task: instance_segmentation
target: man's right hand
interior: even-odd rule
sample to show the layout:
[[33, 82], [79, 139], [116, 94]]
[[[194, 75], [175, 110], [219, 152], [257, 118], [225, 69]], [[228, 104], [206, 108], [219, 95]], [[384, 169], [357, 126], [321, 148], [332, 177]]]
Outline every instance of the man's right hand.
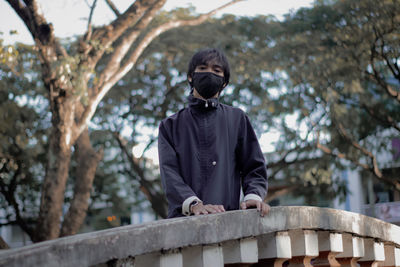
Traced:
[[223, 206], [221, 205], [210, 205], [212, 204], [203, 205], [203, 203], [200, 203], [196, 205], [191, 207], [191, 212], [195, 215], [207, 214], [211, 214], [225, 212], [225, 210]]

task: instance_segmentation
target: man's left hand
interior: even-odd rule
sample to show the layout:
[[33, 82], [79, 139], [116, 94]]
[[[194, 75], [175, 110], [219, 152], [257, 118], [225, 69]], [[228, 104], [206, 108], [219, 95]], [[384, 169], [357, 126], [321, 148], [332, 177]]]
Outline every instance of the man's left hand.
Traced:
[[258, 209], [256, 210], [259, 211], [261, 216], [263, 217], [263, 216], [267, 215], [270, 210], [270, 206], [267, 204], [261, 201], [255, 200], [250, 199], [241, 203], [241, 209], [245, 210], [245, 209], [254, 207]]

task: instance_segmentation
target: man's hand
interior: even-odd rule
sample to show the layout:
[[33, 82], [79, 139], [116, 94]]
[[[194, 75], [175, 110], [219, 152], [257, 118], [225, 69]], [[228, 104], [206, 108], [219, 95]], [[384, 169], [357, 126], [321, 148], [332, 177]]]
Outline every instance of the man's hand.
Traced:
[[252, 207], [256, 207], [262, 217], [266, 215], [267, 215], [270, 210], [270, 206], [267, 204], [263, 202], [257, 200], [253, 200], [251, 199], [241, 203], [241, 209], [245, 210], [246, 209]]
[[196, 205], [191, 207], [191, 212], [195, 214], [194, 215], [219, 213], [221, 212], [225, 212], [225, 210], [223, 206], [221, 205], [210, 205], [212, 204], [203, 205], [203, 203], [200, 203]]

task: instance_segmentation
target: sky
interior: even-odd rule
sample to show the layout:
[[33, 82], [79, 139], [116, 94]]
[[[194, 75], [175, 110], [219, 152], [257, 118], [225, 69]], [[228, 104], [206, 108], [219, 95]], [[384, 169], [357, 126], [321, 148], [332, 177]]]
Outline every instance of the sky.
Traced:
[[[47, 20], [53, 24], [56, 36], [62, 38], [66, 38], [81, 34], [86, 30], [87, 18], [90, 10], [88, 4], [92, 4], [93, 0], [38, 0], [41, 6], [41, 9]], [[314, 0], [248, 0], [238, 3], [217, 13], [217, 17], [227, 13], [239, 16], [273, 15], [278, 19], [282, 19], [283, 15], [294, 11], [302, 7], [311, 7]], [[0, 1], [0, 30], [3, 34], [0, 38], [4, 39], [5, 44], [11, 44], [18, 41], [24, 43], [33, 44], [33, 40], [25, 26], [6, 1]], [[163, 9], [170, 10], [179, 7], [187, 7], [191, 6], [195, 7], [197, 13], [202, 13], [207, 12], [230, 1], [228, 0], [197, 0], [193, 1], [183, 0], [168, 0]], [[93, 25], [102, 25], [108, 23], [113, 20], [115, 16], [108, 7], [103, 0], [98, 0], [93, 19]], [[270, 152], [274, 151], [274, 144], [279, 138], [281, 134], [277, 131], [265, 133], [260, 136], [260, 144], [263, 152]], [[147, 144], [146, 139], [131, 149], [135, 157], [140, 157]], [[132, 0], [114, 0], [114, 2], [121, 13], [132, 3]], [[146, 152], [146, 156], [152, 158], [154, 163], [158, 164], [157, 148], [154, 146]], [[295, 116], [292, 118], [287, 118], [287, 124], [295, 128]], [[11, 30], [16, 30], [18, 34], [9, 35]]]
[[[90, 10], [88, 4], [92, 4], [93, 0], [37, 0], [40, 4], [42, 11], [45, 15], [46, 19], [54, 25], [56, 36], [64, 38], [83, 33], [86, 29], [88, 15]], [[311, 7], [313, 0], [247, 0], [242, 2], [237, 3], [230, 7], [225, 9], [217, 14], [217, 16], [228, 13], [240, 16], [273, 15], [280, 19], [286, 14], [301, 7]], [[6, 1], [0, 1], [0, 30], [6, 43], [13, 43], [17, 41], [32, 44], [33, 41], [25, 26]], [[179, 7], [188, 7], [192, 5], [196, 8], [196, 12], [201, 13], [207, 12], [230, 1], [228, 0], [197, 0], [193, 1], [183, 0], [168, 0], [162, 9], [169, 10]], [[104, 0], [98, 0], [94, 14], [93, 21], [95, 25], [102, 25], [109, 22], [116, 17], [107, 6]], [[132, 2], [132, 0], [113, 0], [116, 6], [122, 13]], [[15, 35], [9, 34], [10, 30], [15, 30], [19, 33]]]

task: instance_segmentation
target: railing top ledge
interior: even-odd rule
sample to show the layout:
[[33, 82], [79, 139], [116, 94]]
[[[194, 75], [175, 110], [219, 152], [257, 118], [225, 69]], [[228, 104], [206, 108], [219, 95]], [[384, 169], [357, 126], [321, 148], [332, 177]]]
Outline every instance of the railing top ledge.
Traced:
[[140, 225], [131, 225], [100, 231], [72, 236], [44, 242], [16, 249], [0, 251], [0, 265], [11, 266], [40, 266], [44, 264], [48, 266], [88, 266], [118, 258], [125, 258], [151, 252], [201, 244], [210, 244], [273, 232], [295, 229], [307, 229], [326, 230], [334, 232], [351, 233], [359, 236], [370, 237], [383, 241], [393, 243], [400, 248], [400, 227], [377, 219], [350, 212], [326, 208], [308, 207], [293, 207], [274, 207], [266, 217], [260, 217], [256, 210], [234, 211], [219, 214], [162, 220]]

